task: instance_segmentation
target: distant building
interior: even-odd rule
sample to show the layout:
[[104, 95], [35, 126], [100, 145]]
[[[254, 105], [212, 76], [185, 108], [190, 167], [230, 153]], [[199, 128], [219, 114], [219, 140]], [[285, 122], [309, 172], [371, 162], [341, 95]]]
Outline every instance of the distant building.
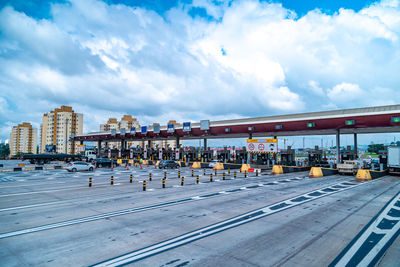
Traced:
[[72, 142], [70, 142], [70, 138], [74, 135], [82, 135], [83, 129], [83, 114], [77, 113], [73, 111], [72, 107], [66, 106], [61, 106], [61, 108], [57, 108], [52, 111], [43, 115], [43, 117], [40, 132], [41, 133], [40, 140], [40, 152], [43, 153], [54, 148], [54, 152], [59, 153], [74, 153], [74, 148]]
[[31, 153], [36, 154], [37, 140], [37, 129], [32, 127], [31, 123], [23, 122], [23, 123], [13, 127], [10, 134], [9, 144], [10, 152], [10, 156], [14, 156], [18, 153]]
[[124, 115], [119, 122], [116, 118], [109, 118], [106, 124], [100, 124], [100, 131], [110, 131], [114, 129], [119, 132], [121, 129], [125, 129], [127, 133], [128, 132], [129, 132], [132, 127], [135, 127], [137, 131], [138, 129], [139, 131], [140, 126], [136, 118], [134, 118], [130, 115]]

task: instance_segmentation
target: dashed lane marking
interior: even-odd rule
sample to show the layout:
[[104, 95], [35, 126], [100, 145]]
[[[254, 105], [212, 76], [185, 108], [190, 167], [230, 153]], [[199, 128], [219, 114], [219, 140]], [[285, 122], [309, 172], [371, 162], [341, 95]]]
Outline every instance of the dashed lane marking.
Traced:
[[[241, 225], [279, 212], [323, 197], [327, 196], [365, 184], [365, 183], [353, 183], [347, 182], [346, 185], [342, 182], [334, 185], [341, 185], [345, 188], [343, 188], [327, 192], [323, 191], [324, 189], [331, 188], [333, 185], [319, 189], [285, 200], [267, 206], [220, 222], [201, 228], [156, 244], [116, 257], [94, 265], [92, 266], [120, 266], [136, 262], [143, 259], [195, 241], [206, 237]], [[373, 183], [377, 181], [377, 179], [366, 183]], [[316, 192], [321, 193], [320, 195], [315, 195]]]

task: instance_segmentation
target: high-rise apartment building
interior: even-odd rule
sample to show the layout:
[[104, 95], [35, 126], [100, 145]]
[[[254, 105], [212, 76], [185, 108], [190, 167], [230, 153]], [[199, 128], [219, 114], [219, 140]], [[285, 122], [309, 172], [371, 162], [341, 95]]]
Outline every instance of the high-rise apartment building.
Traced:
[[57, 108], [52, 111], [43, 115], [43, 117], [40, 132], [41, 132], [40, 141], [40, 148], [41, 154], [49, 150], [53, 150], [57, 153], [66, 153], [70, 154], [74, 153], [73, 141], [71, 143], [70, 138], [74, 135], [82, 135], [83, 129], [83, 114], [77, 113], [73, 111], [72, 107], [66, 106], [61, 106], [61, 108]]
[[10, 156], [14, 156], [18, 153], [31, 153], [36, 154], [37, 148], [37, 129], [32, 127], [30, 123], [25, 122], [13, 127], [10, 134], [9, 144], [10, 152]]

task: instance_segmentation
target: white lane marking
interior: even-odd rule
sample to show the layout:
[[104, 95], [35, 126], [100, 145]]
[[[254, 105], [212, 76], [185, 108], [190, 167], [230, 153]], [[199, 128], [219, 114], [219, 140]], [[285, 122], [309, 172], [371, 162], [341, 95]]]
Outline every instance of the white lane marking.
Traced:
[[[219, 222], [179, 236], [132, 252], [94, 265], [92, 266], [119, 266], [131, 263], [156, 254], [194, 241], [237, 226], [287, 209], [317, 199], [356, 187], [362, 185], [362, 183], [340, 189], [314, 197], [309, 197], [309, 195], [319, 190], [315, 190], [268, 206], [225, 220]], [[308, 198], [306, 200], [293, 204], [287, 204], [292, 200], [303, 196]], [[328, 188], [332, 186], [324, 187]], [[377, 181], [374, 180], [370, 182]], [[275, 208], [281, 206], [280, 208]]]
[[358, 239], [352, 246], [342, 257], [336, 264], [336, 266], [346, 266], [353, 257], [358, 251], [372, 233], [380, 233], [385, 235], [371, 250], [363, 259], [362, 261], [358, 263], [358, 266], [368, 266], [371, 262], [377, 255], [396, 232], [400, 230], [400, 222], [396, 223], [391, 229], [381, 229], [377, 227], [381, 221], [385, 218], [391, 220], [395, 219], [399, 221], [400, 217], [393, 217], [387, 214], [389, 211], [394, 208], [394, 204], [398, 201], [400, 201], [400, 192], [387, 206], [374, 221]]

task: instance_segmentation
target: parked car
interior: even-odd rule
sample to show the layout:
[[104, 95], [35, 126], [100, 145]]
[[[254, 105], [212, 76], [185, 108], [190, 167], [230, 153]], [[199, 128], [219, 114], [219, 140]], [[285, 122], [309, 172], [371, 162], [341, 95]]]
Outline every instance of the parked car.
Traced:
[[85, 171], [93, 171], [94, 169], [94, 165], [91, 164], [86, 162], [72, 162], [68, 164], [66, 168], [68, 172]]
[[172, 168], [176, 168], [180, 167], [178, 163], [177, 163], [172, 160], [161, 160], [159, 164], [159, 169]]
[[209, 163], [209, 167], [212, 168], [214, 168], [216, 164], [217, 163], [221, 163], [221, 161], [219, 160], [213, 160]]
[[115, 160], [111, 160], [107, 158], [97, 158], [99, 159], [94, 159], [92, 163], [96, 165], [96, 167], [100, 168], [105, 167], [110, 167], [111, 169], [112, 164], [114, 167], [118, 166], [117, 162]]

